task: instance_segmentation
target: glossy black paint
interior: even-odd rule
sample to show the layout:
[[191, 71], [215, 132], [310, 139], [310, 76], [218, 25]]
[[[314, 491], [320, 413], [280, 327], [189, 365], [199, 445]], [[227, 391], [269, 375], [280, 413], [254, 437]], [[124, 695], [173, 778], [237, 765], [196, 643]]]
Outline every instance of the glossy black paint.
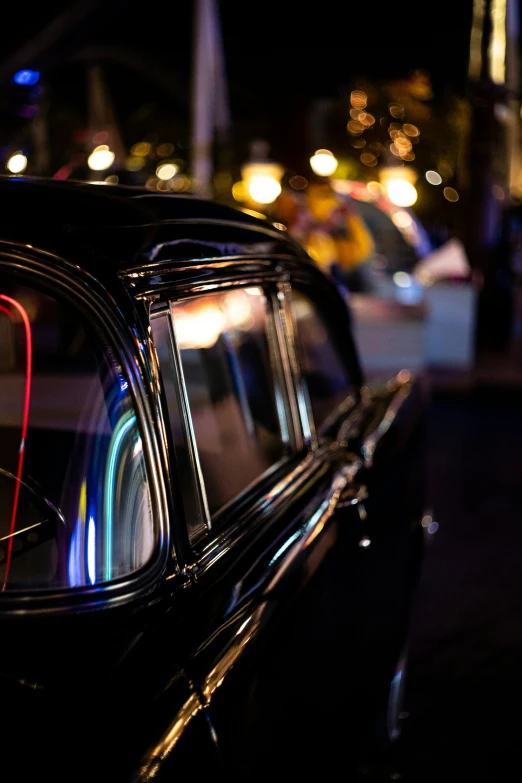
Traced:
[[[263, 220], [189, 196], [156, 196], [129, 188], [26, 180], [0, 177], [0, 281], [3, 268], [44, 277], [105, 328], [127, 369], [144, 431], [146, 452], [163, 533], [161, 551], [150, 570], [108, 588], [34, 597], [0, 595], [0, 690], [4, 721], [0, 742], [6, 779], [35, 780], [44, 772], [55, 781], [167, 781], [180, 776], [248, 781], [276, 774], [330, 774], [342, 762], [347, 778], [367, 745], [383, 735], [389, 688], [407, 638], [408, 609], [420, 555], [420, 519], [423, 509], [423, 389], [405, 373], [376, 394], [365, 387], [350, 329], [349, 310], [333, 283], [325, 278], [295, 242]], [[166, 298], [199, 294], [241, 284], [297, 287], [310, 294], [326, 316], [353, 383], [353, 395], [335, 427], [249, 491], [221, 517], [211, 536], [191, 544], [184, 519], [183, 488], [173, 467], [162, 378], [151, 337], [150, 309]]]

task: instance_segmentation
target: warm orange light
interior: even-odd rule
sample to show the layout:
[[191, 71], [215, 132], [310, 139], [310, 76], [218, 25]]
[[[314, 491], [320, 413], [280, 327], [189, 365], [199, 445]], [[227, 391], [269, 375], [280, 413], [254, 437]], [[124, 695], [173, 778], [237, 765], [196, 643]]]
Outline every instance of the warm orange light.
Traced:
[[457, 202], [459, 199], [459, 195], [457, 191], [453, 188], [449, 187], [445, 187], [443, 192], [444, 196], [448, 201], [453, 202]]
[[404, 108], [402, 105], [398, 104], [390, 104], [389, 107], [389, 111], [391, 115], [395, 118], [402, 118], [402, 117], [404, 113]]
[[315, 174], [319, 176], [329, 176], [333, 174], [337, 168], [338, 162], [333, 153], [326, 149], [318, 149], [310, 159], [310, 165]]
[[362, 153], [360, 156], [361, 162], [365, 165], [369, 166], [373, 166], [377, 164], [377, 160], [376, 156], [371, 153], [367, 152], [366, 153]]
[[364, 126], [368, 127], [374, 124], [375, 122], [375, 117], [369, 113], [365, 112], [360, 112], [358, 119]]
[[100, 171], [108, 169], [113, 163], [116, 155], [111, 151], [107, 145], [100, 145], [94, 149], [89, 156], [87, 162], [90, 169], [94, 171]]
[[138, 142], [131, 147], [131, 154], [135, 156], [142, 157], [146, 157], [150, 153], [151, 147], [150, 143], [146, 142]]
[[347, 124], [347, 129], [350, 134], [354, 135], [358, 135], [364, 132], [365, 128], [363, 124], [358, 120], [350, 120]]
[[353, 107], [357, 109], [364, 109], [367, 105], [367, 95], [363, 91], [355, 90], [351, 92], [350, 101]]
[[417, 200], [417, 190], [413, 184], [403, 179], [395, 179], [387, 182], [386, 187], [387, 194], [390, 201], [397, 206], [406, 207], [412, 206]]

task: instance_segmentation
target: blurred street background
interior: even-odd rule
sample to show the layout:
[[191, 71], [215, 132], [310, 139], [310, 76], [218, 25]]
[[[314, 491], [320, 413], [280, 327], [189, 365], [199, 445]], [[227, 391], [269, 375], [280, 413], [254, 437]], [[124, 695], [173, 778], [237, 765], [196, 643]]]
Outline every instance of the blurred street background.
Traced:
[[117, 183], [165, 193], [192, 193], [257, 214], [298, 238], [318, 264], [342, 285], [351, 309], [363, 367], [369, 380], [384, 379], [406, 367], [426, 379], [433, 395], [429, 415], [429, 506], [425, 517], [426, 556], [414, 611], [403, 733], [392, 761], [382, 769], [361, 771], [362, 778], [428, 781], [504, 780], [520, 759], [522, 684], [522, 201], [520, 10], [519, 0], [441, 0], [427, 10], [416, 4], [323, 2], [312, 8], [293, 1], [273, 7], [207, 0], [179, 3], [130, 4], [121, 0], [81, 0], [75, 3], [46, 3], [27, 11], [11, 3], [1, 9], [4, 34], [0, 52], [0, 169], [10, 174], [86, 180], [108, 188]]
[[369, 375], [388, 374], [403, 366], [467, 381], [491, 371], [511, 380], [518, 372], [517, 346], [522, 336], [522, 207], [519, 0], [440, 0], [423, 26], [416, 5], [409, 13], [383, 3], [322, 4], [309, 18], [290, 0], [273, 16], [260, 7], [252, 13], [233, 3], [204, 0], [175, 5], [159, 0], [151, 8], [118, 0], [48, 3], [23, 16], [15, 4], [4, 4], [2, 15], [6, 32], [0, 48], [0, 166], [6, 173], [142, 186], [153, 192], [192, 192], [258, 214], [297, 236], [320, 265], [346, 285], [351, 301], [364, 368]]

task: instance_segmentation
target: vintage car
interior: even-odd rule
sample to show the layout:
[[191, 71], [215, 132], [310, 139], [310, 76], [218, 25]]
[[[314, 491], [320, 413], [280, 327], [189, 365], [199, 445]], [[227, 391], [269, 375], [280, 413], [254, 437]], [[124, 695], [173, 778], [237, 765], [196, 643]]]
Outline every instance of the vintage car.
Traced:
[[195, 779], [260, 780], [284, 775], [321, 776], [342, 768], [345, 779], [363, 762], [384, 751], [398, 734], [411, 598], [419, 565], [424, 494], [424, 389], [405, 369], [378, 389], [364, 384], [345, 297], [284, 230], [259, 217], [208, 200], [116, 186], [1, 177], [0, 186], [0, 684], [2, 719], [0, 747], [4, 780], [119, 783]]

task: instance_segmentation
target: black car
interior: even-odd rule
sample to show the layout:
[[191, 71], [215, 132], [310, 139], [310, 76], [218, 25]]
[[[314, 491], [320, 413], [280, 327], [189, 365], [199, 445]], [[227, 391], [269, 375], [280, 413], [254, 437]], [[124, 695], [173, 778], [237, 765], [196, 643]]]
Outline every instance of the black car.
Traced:
[[109, 782], [195, 780], [317, 779], [341, 769], [346, 780], [361, 761], [385, 750], [398, 733], [401, 689], [407, 649], [409, 606], [419, 564], [424, 493], [424, 391], [406, 370], [377, 390], [364, 385], [345, 299], [294, 240], [266, 220], [197, 197], [155, 194], [135, 188], [2, 177], [0, 183], [0, 647], [1, 762], [4, 780]]

